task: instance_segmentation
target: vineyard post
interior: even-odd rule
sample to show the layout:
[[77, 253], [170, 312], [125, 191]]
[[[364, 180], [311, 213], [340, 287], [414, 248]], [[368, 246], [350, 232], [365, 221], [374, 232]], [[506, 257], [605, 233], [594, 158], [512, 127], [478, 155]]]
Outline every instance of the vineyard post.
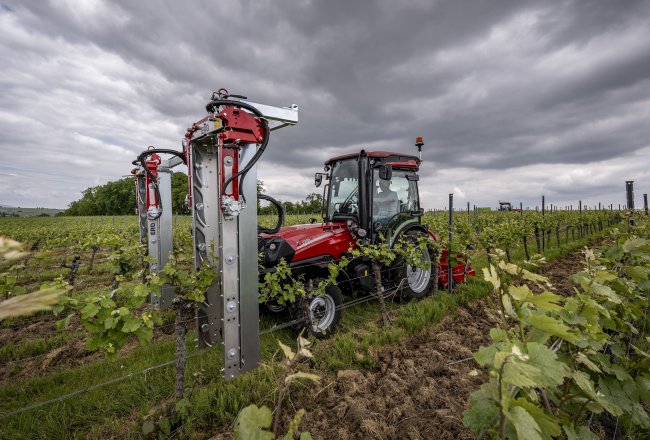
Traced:
[[523, 216], [523, 202], [520, 202], [520, 216], [524, 217]]
[[645, 214], [648, 215], [648, 196], [646, 192], [644, 195], [643, 193], [644, 202], [644, 206]]
[[467, 202], [467, 219], [469, 225], [470, 222], [470, 202]]
[[582, 203], [580, 199], [579, 204], [579, 222], [578, 233], [578, 238], [581, 239], [582, 237], [582, 222], [581, 224], [582, 218]]
[[452, 240], [453, 236], [453, 232], [452, 228], [453, 224], [453, 193], [449, 193], [449, 213], [448, 236], [448, 251], [447, 255], [448, 275], [448, 292], [451, 296], [452, 292], [452, 286], [453, 278], [452, 276], [453, 272], [452, 270], [453, 268], [451, 260]]
[[545, 197], [546, 196], [542, 195], [541, 209], [542, 219], [543, 228], [542, 229], [542, 253], [546, 252], [545, 251], [546, 237], [546, 225], [544, 220], [545, 216]]
[[634, 210], [635, 206], [634, 205], [634, 197], [633, 182], [635, 181], [626, 181], [626, 192], [627, 208], [633, 210]]

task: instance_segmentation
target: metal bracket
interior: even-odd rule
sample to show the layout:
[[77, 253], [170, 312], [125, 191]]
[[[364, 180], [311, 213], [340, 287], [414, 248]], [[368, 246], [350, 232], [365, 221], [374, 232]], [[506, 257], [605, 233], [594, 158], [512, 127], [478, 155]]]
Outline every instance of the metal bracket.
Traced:
[[298, 113], [299, 107], [295, 103], [288, 107], [277, 107], [261, 104], [246, 100], [242, 100], [240, 101], [252, 105], [261, 112], [268, 121], [270, 130], [273, 131], [288, 126], [298, 124]]

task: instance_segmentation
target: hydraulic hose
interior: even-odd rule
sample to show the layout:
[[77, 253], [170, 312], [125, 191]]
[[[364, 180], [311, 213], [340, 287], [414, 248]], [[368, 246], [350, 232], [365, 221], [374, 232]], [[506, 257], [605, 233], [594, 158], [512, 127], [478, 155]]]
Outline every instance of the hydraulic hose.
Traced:
[[280, 202], [273, 198], [267, 195], [262, 194], [258, 194], [258, 198], [264, 200], [268, 201], [275, 206], [278, 212], [278, 221], [275, 227], [271, 229], [263, 228], [258, 225], [258, 233], [273, 234], [277, 233], [280, 229], [284, 223], [285, 217], [285, 213], [284, 208]]
[[210, 101], [206, 106], [206, 110], [209, 112], [215, 113], [218, 106], [232, 106], [242, 108], [248, 110], [260, 119], [264, 132], [263, 141], [253, 157], [245, 167], [237, 173], [226, 180], [223, 186], [221, 195], [223, 196], [228, 185], [235, 179], [240, 176], [239, 185], [239, 192], [241, 195], [244, 202], [246, 201], [244, 196], [241, 190], [246, 173], [254, 166], [264, 152], [268, 144], [270, 132], [267, 121], [262, 113], [253, 106], [247, 103], [243, 102], [225, 99], [216, 99]]
[[149, 177], [154, 187], [157, 202], [159, 207], [158, 214], [150, 219], [154, 220], [158, 218], [162, 215], [163, 209], [162, 202], [156, 177], [153, 174], [146, 165], [145, 158], [155, 153], [166, 154], [170, 154], [174, 155], [178, 157], [186, 164], [186, 160], [185, 155], [181, 152], [175, 150], [167, 149], [148, 149], [140, 154], [137, 159], [138, 160], [131, 162], [134, 164], [139, 163]]

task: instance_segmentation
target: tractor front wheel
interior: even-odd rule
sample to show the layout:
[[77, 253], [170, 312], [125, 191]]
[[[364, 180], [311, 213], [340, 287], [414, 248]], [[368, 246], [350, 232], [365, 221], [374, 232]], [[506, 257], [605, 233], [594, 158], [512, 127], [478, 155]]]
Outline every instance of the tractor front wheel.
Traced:
[[343, 296], [339, 288], [334, 285], [328, 285], [323, 294], [306, 299], [306, 304], [302, 308], [300, 315], [305, 317], [305, 323], [303, 327], [308, 335], [312, 335], [319, 339], [324, 339], [333, 333], [341, 318], [342, 312], [340, 308], [343, 303]]

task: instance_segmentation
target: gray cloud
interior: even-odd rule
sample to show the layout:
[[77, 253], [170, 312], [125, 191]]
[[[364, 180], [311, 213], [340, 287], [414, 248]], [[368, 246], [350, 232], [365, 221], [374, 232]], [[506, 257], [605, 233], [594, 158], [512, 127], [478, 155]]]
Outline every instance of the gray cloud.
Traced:
[[204, 114], [204, 106], [212, 91], [222, 86], [257, 101], [277, 105], [300, 104], [299, 126], [276, 132], [258, 171], [272, 194], [295, 200], [314, 190], [311, 179], [327, 156], [362, 148], [413, 151], [414, 136], [426, 137], [422, 174], [426, 207], [444, 206], [447, 192], [457, 190], [478, 205], [495, 205], [498, 198], [535, 202], [544, 191], [557, 200], [622, 201], [624, 179], [637, 178], [637, 193], [648, 192], [648, 171], [638, 164], [649, 162], [650, 62], [646, 44], [650, 33], [648, 1], [502, 1], [430, 2], [348, 1], [200, 2], [188, 6], [179, 2], [4, 1], [0, 10], [0, 54], [6, 66], [0, 81], [0, 203], [64, 207], [86, 187], [128, 174], [131, 157], [148, 145], [178, 148], [185, 128]]

